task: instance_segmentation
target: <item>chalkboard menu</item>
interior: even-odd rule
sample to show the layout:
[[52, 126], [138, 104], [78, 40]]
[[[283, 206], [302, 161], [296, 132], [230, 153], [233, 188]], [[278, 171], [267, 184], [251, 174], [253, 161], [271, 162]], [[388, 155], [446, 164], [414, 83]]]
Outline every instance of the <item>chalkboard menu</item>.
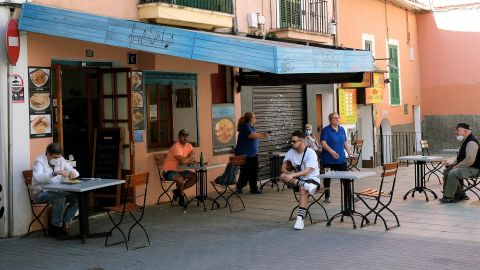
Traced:
[[94, 145], [94, 153], [92, 169], [92, 173], [93, 177], [116, 179], [121, 179], [122, 159], [122, 149], [123, 135], [121, 128], [100, 128], [95, 130]]

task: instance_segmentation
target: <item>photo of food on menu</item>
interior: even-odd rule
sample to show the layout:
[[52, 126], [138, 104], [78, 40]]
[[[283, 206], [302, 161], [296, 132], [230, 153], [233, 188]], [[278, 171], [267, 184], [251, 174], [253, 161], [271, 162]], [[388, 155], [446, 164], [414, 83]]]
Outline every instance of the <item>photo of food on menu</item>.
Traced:
[[46, 88], [50, 89], [50, 69], [48, 68], [36, 67], [30, 67], [29, 70], [29, 88]]
[[51, 116], [48, 114], [45, 114], [41, 115], [31, 115], [30, 118], [30, 134], [33, 135], [37, 135], [37, 136], [34, 137], [38, 137], [38, 135], [44, 134], [50, 134], [51, 132]]

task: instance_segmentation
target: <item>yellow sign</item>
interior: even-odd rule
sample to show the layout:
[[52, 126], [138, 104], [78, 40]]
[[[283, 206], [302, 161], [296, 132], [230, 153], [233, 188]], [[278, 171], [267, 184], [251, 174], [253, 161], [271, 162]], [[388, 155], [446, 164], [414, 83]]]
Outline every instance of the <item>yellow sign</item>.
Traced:
[[338, 89], [339, 103], [340, 124], [353, 124], [357, 122], [357, 97], [356, 89]]
[[372, 79], [372, 73], [370, 72], [364, 72], [363, 74], [363, 78], [362, 82], [354, 83], [342, 83], [342, 88], [362, 88], [371, 87]]
[[385, 78], [384, 73], [373, 73], [373, 88], [385, 88], [385, 81], [384, 83]]
[[378, 88], [375, 87], [371, 88], [366, 88], [365, 91], [365, 103], [367, 104], [382, 103], [383, 101], [383, 92], [384, 88]]

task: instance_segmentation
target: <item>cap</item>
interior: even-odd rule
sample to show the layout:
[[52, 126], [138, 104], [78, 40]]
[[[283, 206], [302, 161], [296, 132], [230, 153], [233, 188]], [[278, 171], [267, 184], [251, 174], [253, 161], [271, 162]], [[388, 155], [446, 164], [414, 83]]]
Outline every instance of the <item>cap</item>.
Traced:
[[469, 130], [470, 130], [470, 125], [465, 123], [458, 123], [456, 127], [457, 128], [463, 128]]
[[189, 133], [188, 129], [184, 129], [186, 128], [182, 129], [181, 129], [178, 134], [179, 136], [182, 135], [188, 135]]

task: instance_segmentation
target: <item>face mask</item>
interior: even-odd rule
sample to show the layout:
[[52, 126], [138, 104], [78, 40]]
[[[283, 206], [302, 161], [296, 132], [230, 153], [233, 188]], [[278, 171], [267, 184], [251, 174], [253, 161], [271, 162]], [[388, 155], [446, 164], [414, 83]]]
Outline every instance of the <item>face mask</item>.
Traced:
[[464, 137], [460, 135], [456, 136], [457, 141], [463, 141]]
[[310, 135], [312, 131], [310, 130], [305, 130], [305, 135], [309, 136]]
[[50, 164], [54, 166], [58, 166], [60, 163], [60, 159], [58, 158], [54, 158], [56, 159], [51, 159], [50, 162]]

